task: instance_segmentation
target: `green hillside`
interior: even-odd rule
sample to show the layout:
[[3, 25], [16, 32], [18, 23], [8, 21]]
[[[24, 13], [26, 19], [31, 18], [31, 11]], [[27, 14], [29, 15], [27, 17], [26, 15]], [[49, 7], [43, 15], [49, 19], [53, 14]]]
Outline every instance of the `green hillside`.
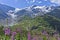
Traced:
[[[55, 17], [48, 15], [44, 15], [46, 16], [38, 16], [34, 18], [28, 17], [29, 16], [24, 16], [23, 19], [16, 24], [10, 27], [5, 27], [1, 26], [0, 29], [0, 33], [1, 31], [0, 35], [1, 37], [0, 38], [4, 38], [2, 39], [7, 38], [4, 40], [10, 40], [14, 39], [19, 40], [59, 40], [60, 38], [59, 34], [59, 30], [56, 30], [60, 28], [58, 28], [59, 26], [58, 25], [60, 24], [53, 24], [55, 23], [59, 23], [60, 21], [60, 20], [55, 18]], [[55, 25], [56, 25], [56, 26], [55, 27]], [[2, 29], [3, 29], [3, 30], [2, 31]], [[5, 35], [4, 36], [4, 34], [5, 34]], [[12, 37], [12, 38], [11, 39], [11, 37]]]

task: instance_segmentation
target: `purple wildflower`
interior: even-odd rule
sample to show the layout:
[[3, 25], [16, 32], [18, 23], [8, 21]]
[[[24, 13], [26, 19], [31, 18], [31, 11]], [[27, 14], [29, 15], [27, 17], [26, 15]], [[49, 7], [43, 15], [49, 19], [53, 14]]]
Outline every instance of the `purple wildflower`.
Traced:
[[16, 32], [12, 32], [11, 39], [11, 40], [15, 40], [14, 36], [16, 35]]
[[10, 28], [5, 28], [4, 33], [5, 31], [5, 35], [10, 35]]
[[27, 35], [28, 35], [28, 40], [31, 40], [31, 36], [29, 31]]
[[12, 34], [11, 39], [12, 40], [14, 40], [14, 36]]
[[16, 34], [16, 32], [12, 32], [12, 35], [15, 36]]
[[49, 36], [46, 30], [44, 30], [43, 29], [42, 34], [46, 36], [46, 39], [49, 39]]
[[32, 40], [36, 40], [36, 38], [34, 36]]

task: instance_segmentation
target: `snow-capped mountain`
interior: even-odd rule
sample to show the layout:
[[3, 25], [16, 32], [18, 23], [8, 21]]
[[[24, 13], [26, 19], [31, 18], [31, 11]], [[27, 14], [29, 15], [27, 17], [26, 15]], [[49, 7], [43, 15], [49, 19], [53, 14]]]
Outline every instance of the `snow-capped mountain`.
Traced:
[[60, 6], [56, 7], [55, 9], [48, 13], [50, 15], [55, 16], [55, 17], [60, 19]]
[[11, 7], [6, 5], [0, 4], [0, 24], [3, 25], [7, 24], [7, 18], [9, 18], [9, 24], [10, 22], [10, 16], [6, 13], [10, 10], [15, 10], [15, 8]]
[[0, 19], [3, 19], [8, 17], [8, 15], [6, 13], [10, 10], [14, 10], [16, 8], [11, 7], [6, 5], [0, 4]]
[[[37, 16], [41, 16], [48, 13], [53, 12], [51, 11], [55, 10], [56, 7], [52, 6], [39, 6], [35, 5], [21, 9], [17, 8], [15, 8], [8, 6], [0, 4], [0, 22], [2, 25], [6, 25], [7, 24], [7, 20], [8, 18], [8, 23], [9, 25], [13, 25], [15, 23], [23, 17], [25, 16], [29, 16], [33, 18]], [[58, 9], [59, 9], [59, 8], [58, 7]]]
[[18, 17], [25, 15], [28, 15], [32, 17], [40, 15], [38, 16], [40, 16], [52, 11], [53, 10], [54, 10], [53, 6], [42, 6], [32, 5], [34, 6], [27, 7], [20, 10], [17, 10], [19, 11], [14, 14], [19, 16]]

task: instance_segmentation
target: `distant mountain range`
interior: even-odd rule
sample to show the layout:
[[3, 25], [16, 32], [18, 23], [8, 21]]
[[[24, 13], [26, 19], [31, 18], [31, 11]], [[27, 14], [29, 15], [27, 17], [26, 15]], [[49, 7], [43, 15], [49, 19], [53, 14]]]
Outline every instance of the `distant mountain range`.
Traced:
[[0, 4], [0, 24], [2, 25], [6, 24], [6, 19], [9, 18], [11, 17], [8, 15], [7, 14], [9, 10], [15, 10], [15, 8], [11, 7], [6, 5]]
[[55, 9], [48, 13], [48, 14], [56, 17], [60, 19], [60, 6], [56, 7]]
[[0, 19], [3, 19], [8, 17], [7, 12], [10, 10], [14, 10], [15, 8], [5, 5], [0, 4]]
[[[21, 9], [12, 7], [5, 5], [0, 4], [0, 23], [3, 25], [10, 24], [8, 25], [15, 23], [15, 21], [22, 19], [22, 17], [27, 16], [29, 16], [33, 18], [37, 16], [42, 16], [46, 14], [48, 14], [54, 16], [58, 18], [60, 18], [60, 6], [41, 6], [35, 5]], [[7, 18], [9, 21], [8, 22], [10, 23], [7, 23]]]

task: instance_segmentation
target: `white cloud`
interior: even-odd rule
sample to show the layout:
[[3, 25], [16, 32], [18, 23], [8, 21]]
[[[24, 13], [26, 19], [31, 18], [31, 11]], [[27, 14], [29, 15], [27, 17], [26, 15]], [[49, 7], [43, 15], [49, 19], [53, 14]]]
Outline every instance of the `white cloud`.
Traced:
[[32, 2], [35, 2], [35, 0], [32, 0]]
[[42, 3], [42, 1], [35, 1], [38, 3]]
[[43, 1], [47, 1], [49, 0], [45, 0]]
[[53, 3], [57, 3], [56, 4], [60, 5], [60, 0], [49, 0]]
[[25, 1], [28, 3], [31, 3], [27, 0]]
[[28, 3], [33, 3], [37, 0], [29, 0], [31, 1], [27, 0], [25, 1]]
[[16, 19], [14, 18], [18, 15], [12, 14], [10, 14], [13, 19]]
[[2, 3], [0, 4], [4, 4], [6, 3]]
[[30, 3], [33, 3], [37, 0], [31, 0]]
[[25, 0], [27, 1], [29, 0]]
[[30, 3], [28, 0], [27, 3]]
[[14, 14], [14, 11], [10, 10], [6, 13], [14, 19], [17, 15]]
[[42, 3], [40, 0], [38, 3]]

